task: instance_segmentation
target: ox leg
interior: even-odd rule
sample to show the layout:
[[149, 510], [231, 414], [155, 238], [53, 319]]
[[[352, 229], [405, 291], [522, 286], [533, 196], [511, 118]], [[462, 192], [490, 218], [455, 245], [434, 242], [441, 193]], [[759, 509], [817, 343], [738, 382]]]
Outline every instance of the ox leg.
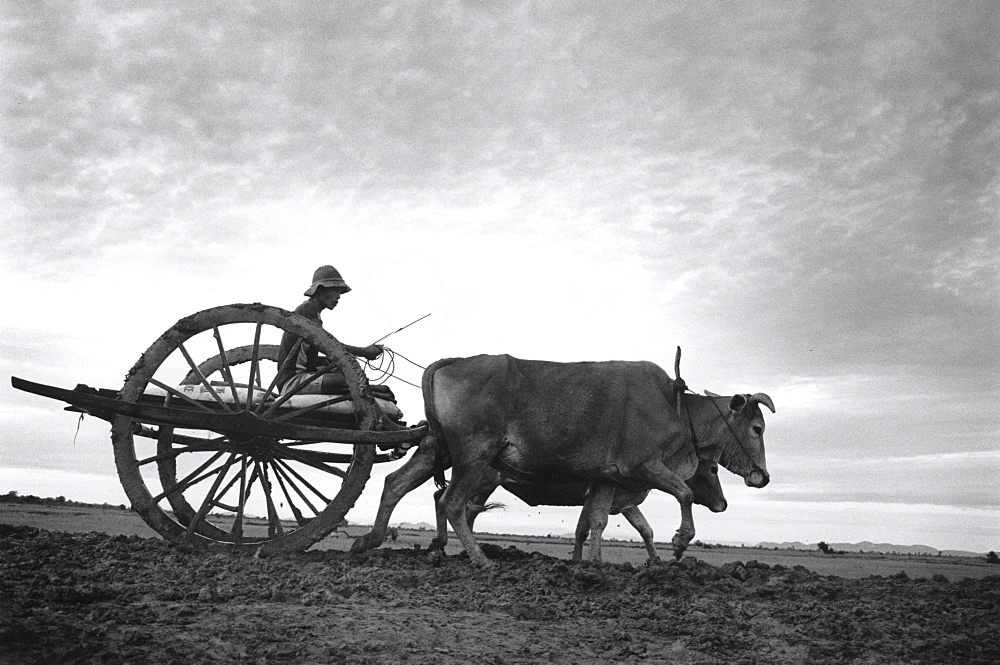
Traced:
[[[470, 531], [474, 528], [474, 523], [479, 514], [489, 509], [486, 505], [489, 498], [499, 485], [499, 472], [492, 478], [484, 478], [481, 486], [467, 507], [467, 520]], [[434, 493], [437, 534], [430, 544], [431, 549], [444, 549], [448, 541], [448, 521], [444, 502], [442, 498], [446, 488], [441, 488]]]
[[468, 509], [468, 523], [470, 530], [474, 528], [474, 523], [477, 517], [482, 513], [499, 506], [501, 504], [487, 505], [489, 498], [501, 484], [501, 474], [491, 467], [483, 478], [481, 483]]
[[447, 519], [442, 498], [447, 487], [443, 487], [435, 491], [434, 497], [436, 524], [437, 533], [430, 543], [429, 549], [433, 550], [438, 549], [443, 550], [447, 544], [448, 540], [448, 528]]
[[644, 480], [653, 487], [670, 494], [678, 500], [681, 510], [681, 523], [672, 540], [673, 550], [675, 558], [679, 560], [695, 535], [695, 530], [692, 512], [693, 494], [691, 490], [684, 481], [678, 475], [671, 471], [660, 461], [646, 463], [639, 471]]
[[653, 532], [649, 524], [637, 506], [632, 506], [621, 510], [622, 514], [633, 527], [635, 528], [642, 538], [648, 553], [648, 563], [655, 563], [660, 560], [654, 544]]
[[488, 560], [476, 540], [470, 526], [469, 511], [469, 503], [482, 487], [489, 468], [486, 464], [474, 463], [460, 467], [456, 464], [452, 477], [452, 481], [442, 498], [448, 520], [474, 565], [483, 568], [492, 568], [496, 565]]
[[[590, 544], [588, 560], [598, 562], [602, 561], [601, 547], [603, 534], [608, 522], [608, 518], [615, 491], [615, 485], [608, 483], [599, 483], [595, 482], [591, 486], [585, 501], [583, 511], [588, 517], [590, 536]], [[578, 524], [577, 537], [579, 537], [581, 530]]]
[[425, 437], [417, 451], [401, 468], [389, 474], [386, 479], [375, 521], [371, 531], [355, 540], [351, 547], [351, 552], [360, 552], [380, 546], [385, 540], [389, 519], [396, 505], [405, 495], [431, 478], [434, 470], [436, 445], [423, 445], [429, 437]]
[[589, 507], [586, 501], [581, 511], [575, 533], [574, 547], [572, 557], [572, 563], [579, 563], [582, 559], [582, 555], [583, 545], [589, 536], [591, 523]]

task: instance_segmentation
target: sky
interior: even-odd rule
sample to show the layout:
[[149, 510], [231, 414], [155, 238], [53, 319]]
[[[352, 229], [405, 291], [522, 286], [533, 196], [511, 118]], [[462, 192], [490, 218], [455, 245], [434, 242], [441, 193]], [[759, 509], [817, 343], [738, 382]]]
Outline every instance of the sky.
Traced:
[[[2, 107], [0, 178], [0, 375], [0, 491], [122, 503], [105, 422], [61, 411], [62, 404], [11, 389], [9, 375], [53, 385], [117, 388], [141, 352], [179, 318], [214, 305], [252, 301], [293, 309], [318, 265], [334, 264], [353, 288], [324, 323], [343, 342], [364, 345], [428, 313], [432, 315], [385, 341], [417, 366], [397, 359], [398, 378], [419, 384], [421, 368], [442, 357], [495, 353], [550, 360], [651, 359], [672, 373], [675, 347], [683, 347], [682, 374], [694, 391], [769, 393], [778, 411], [767, 416], [768, 487], [754, 490], [723, 471], [730, 508], [719, 515], [696, 508], [697, 538], [712, 542], [890, 542], [976, 551], [1000, 550], [1000, 283], [1000, 8], [993, 2], [506, 2], [186, 3], [40, 2], [15, 0], [0, 10]], [[537, 533], [572, 532], [575, 509], [527, 507], [505, 494], [506, 512], [481, 517], [480, 528]], [[659, 539], [668, 540], [680, 519], [675, 499], [657, 492], [642, 506]], [[393, 520], [433, 522], [430, 488], [421, 488], [399, 504]], [[372, 519], [387, 465], [379, 465], [349, 520]], [[389, 379], [409, 422], [423, 418], [420, 390]], [[631, 538], [631, 528], [618, 517], [607, 535]]]

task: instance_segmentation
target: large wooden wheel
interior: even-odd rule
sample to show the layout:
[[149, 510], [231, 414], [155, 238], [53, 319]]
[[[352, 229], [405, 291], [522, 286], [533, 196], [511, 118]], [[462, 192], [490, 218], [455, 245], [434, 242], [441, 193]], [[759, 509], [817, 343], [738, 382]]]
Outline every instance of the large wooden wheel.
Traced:
[[[251, 549], [264, 554], [305, 549], [334, 530], [359, 497], [370, 474], [375, 455], [374, 445], [284, 438], [275, 434], [283, 423], [297, 422], [310, 409], [290, 409], [287, 394], [277, 395], [274, 380], [277, 364], [262, 361], [276, 359], [275, 345], [283, 332], [291, 332], [320, 350], [343, 375], [347, 381], [354, 410], [333, 428], [380, 430], [383, 416], [372, 398], [367, 379], [355, 360], [332, 335], [303, 317], [275, 307], [256, 304], [226, 306], [205, 310], [180, 320], [149, 347], [129, 373], [118, 400], [133, 403], [148, 399], [147, 389], [159, 391], [167, 408], [195, 413], [226, 414], [232, 424], [210, 431], [176, 428], [119, 415], [112, 420], [112, 439], [119, 476], [133, 507], [148, 524], [167, 539], [209, 549]], [[193, 401], [175, 386], [197, 383], [211, 399], [208, 404]], [[192, 355], [214, 353], [209, 360], [197, 365]], [[261, 428], [271, 433], [265, 437], [256, 432]], [[229, 348], [233, 342], [249, 342]], [[209, 380], [217, 372], [220, 381]]]

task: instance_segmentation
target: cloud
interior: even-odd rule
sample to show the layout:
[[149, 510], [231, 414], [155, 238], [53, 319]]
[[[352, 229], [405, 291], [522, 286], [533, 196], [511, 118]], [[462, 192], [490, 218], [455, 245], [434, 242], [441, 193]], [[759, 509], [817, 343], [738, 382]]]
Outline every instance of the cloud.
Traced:
[[[985, 404], [997, 396], [1000, 267], [995, 119], [1000, 56], [993, 33], [998, 9], [986, 2], [882, 7], [868, 3], [739, 6], [649, 4], [637, 7], [475, 3], [289, 6], [253, 3], [234, 9], [161, 3], [139, 7], [79, 5], [70, 10], [18, 1], [5, 12], [0, 81], [6, 98], [0, 187], [3, 306], [19, 315], [6, 332], [5, 369], [34, 377], [115, 383], [141, 350], [180, 316], [223, 302], [258, 301], [293, 307], [314, 266], [334, 261], [359, 287], [330, 324], [349, 341], [375, 337], [431, 310], [435, 315], [397, 340], [417, 360], [494, 350], [552, 359], [647, 358], [671, 369], [675, 346], [684, 347], [684, 376], [694, 388], [771, 393], [779, 412], [768, 416], [768, 449], [779, 468], [793, 454], [866, 459], [996, 449], [1000, 424]], [[926, 471], [906, 461], [846, 467], [830, 486], [812, 485], [820, 497], [858, 496], [855, 477], [873, 485], [872, 499], [947, 501], [947, 491], [914, 480]], [[989, 503], [979, 469], [996, 465], [968, 459], [940, 476], [961, 503]], [[896, 484], [892, 471], [913, 470], [913, 478]], [[404, 410], [420, 413], [419, 393]], [[800, 501], [811, 490], [795, 483]]]
[[935, 504], [1000, 510], [1000, 493], [992, 480], [1000, 470], [1000, 449], [882, 457], [772, 457], [769, 467], [775, 480], [768, 499], [773, 501], [830, 502], [846, 501], [869, 503]]

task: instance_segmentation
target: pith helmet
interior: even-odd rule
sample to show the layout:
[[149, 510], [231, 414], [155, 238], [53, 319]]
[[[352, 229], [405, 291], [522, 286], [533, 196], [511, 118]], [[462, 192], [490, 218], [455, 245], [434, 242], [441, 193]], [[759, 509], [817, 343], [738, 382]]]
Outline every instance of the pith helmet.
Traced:
[[329, 265], [324, 265], [315, 270], [313, 277], [313, 282], [309, 288], [304, 292], [305, 297], [314, 295], [320, 286], [337, 288], [343, 293], [349, 292], [351, 289], [346, 283], [337, 269]]

